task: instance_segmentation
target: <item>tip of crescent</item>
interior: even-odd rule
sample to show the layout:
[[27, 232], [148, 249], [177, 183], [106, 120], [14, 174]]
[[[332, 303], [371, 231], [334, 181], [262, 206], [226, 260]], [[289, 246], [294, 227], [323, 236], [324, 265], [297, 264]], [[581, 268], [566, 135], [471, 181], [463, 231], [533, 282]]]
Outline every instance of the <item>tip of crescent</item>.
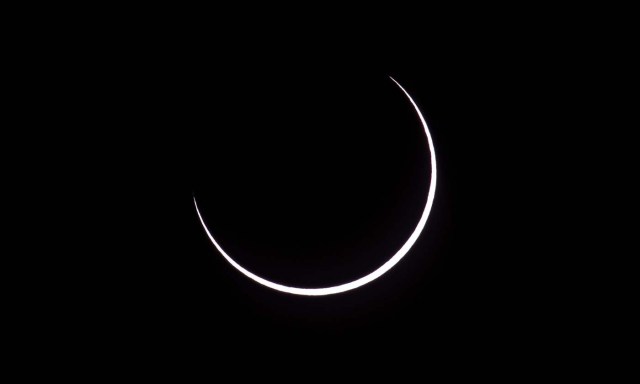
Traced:
[[404, 89], [399, 83], [399, 82], [395, 80], [392, 76], [389, 76], [389, 77], [398, 87], [404, 91]]

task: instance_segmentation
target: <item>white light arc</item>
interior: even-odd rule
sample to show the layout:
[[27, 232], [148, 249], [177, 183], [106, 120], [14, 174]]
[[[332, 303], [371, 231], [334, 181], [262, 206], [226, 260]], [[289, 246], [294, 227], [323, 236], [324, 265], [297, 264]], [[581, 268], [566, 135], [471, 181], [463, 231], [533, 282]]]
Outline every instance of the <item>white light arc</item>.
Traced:
[[428, 143], [430, 153], [431, 173], [431, 179], [425, 208], [421, 217], [415, 229], [403, 246], [398, 250], [396, 254], [376, 270], [371, 273], [351, 282], [335, 286], [323, 288], [303, 288], [291, 287], [275, 283], [258, 276], [244, 268], [232, 259], [222, 248], [212, 235], [208, 229], [199, 210], [194, 196], [194, 202], [197, 213], [203, 228], [213, 244], [230, 264], [246, 276], [258, 283], [278, 291], [299, 295], [314, 296], [320, 296], [341, 293], [360, 287], [378, 278], [395, 266], [407, 253], [414, 244], [424, 228], [433, 204], [435, 193], [437, 175], [435, 151], [432, 139], [427, 124], [418, 107], [409, 94], [395, 79], [391, 78], [405, 94], [415, 109], [425, 131]]

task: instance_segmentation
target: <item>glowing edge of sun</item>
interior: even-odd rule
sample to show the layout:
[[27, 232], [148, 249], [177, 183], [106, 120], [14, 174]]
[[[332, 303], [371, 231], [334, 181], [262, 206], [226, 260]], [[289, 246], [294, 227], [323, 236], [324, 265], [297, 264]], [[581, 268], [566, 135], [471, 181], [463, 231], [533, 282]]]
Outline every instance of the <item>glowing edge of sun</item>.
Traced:
[[291, 287], [272, 282], [254, 274], [241, 266], [230, 257], [222, 248], [214, 238], [208, 229], [199, 211], [195, 197], [194, 200], [195, 207], [201, 223], [208, 236], [214, 245], [230, 264], [246, 276], [258, 283], [278, 291], [299, 295], [314, 296], [320, 296], [341, 293], [360, 287], [376, 279], [384, 274], [397, 264], [407, 253], [414, 244], [424, 228], [433, 204], [437, 177], [435, 152], [432, 140], [427, 124], [418, 107], [407, 91], [394, 79], [391, 78], [405, 94], [415, 109], [424, 127], [428, 142], [430, 152], [431, 174], [431, 180], [426, 205], [423, 213], [415, 229], [404, 245], [400, 248], [396, 254], [376, 270], [369, 274], [351, 282], [331, 287], [321, 288], [303, 288]]

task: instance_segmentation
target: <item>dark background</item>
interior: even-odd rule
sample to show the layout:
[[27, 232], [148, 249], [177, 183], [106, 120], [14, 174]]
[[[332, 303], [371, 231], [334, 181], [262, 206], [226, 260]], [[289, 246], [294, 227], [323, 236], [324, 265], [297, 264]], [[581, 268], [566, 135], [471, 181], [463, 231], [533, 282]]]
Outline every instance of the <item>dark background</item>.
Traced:
[[[575, 7], [564, 13], [555, 8], [523, 11], [457, 9], [447, 18], [436, 12], [415, 12], [419, 20], [409, 21], [391, 7], [380, 20], [357, 14], [376, 25], [362, 30], [349, 18], [350, 34], [341, 34], [328, 17], [308, 35], [264, 15], [265, 29], [247, 20], [230, 27], [203, 12], [204, 20], [119, 12], [130, 21], [67, 13], [75, 22], [27, 11], [27, 21], [9, 32], [6, 77], [9, 121], [4, 132], [4, 190], [20, 197], [7, 198], [5, 221], [25, 237], [5, 236], [18, 243], [4, 259], [25, 264], [23, 269], [4, 268], [7, 278], [17, 278], [7, 295], [19, 305], [5, 312], [19, 324], [5, 329], [20, 341], [11, 356], [42, 356], [42, 360], [27, 359], [28, 370], [50, 373], [39, 364], [108, 374], [123, 366], [161, 374], [176, 362], [203, 363], [215, 374], [230, 361], [245, 367], [238, 373], [265, 373], [255, 364], [265, 362], [279, 374], [299, 366], [306, 370], [301, 381], [344, 365], [371, 374], [395, 361], [427, 377], [442, 357], [453, 365], [448, 372], [476, 374], [478, 365], [502, 372], [525, 363], [524, 375], [547, 366], [564, 366], [574, 356], [584, 372], [583, 355], [612, 351], [597, 345], [598, 337], [611, 339], [610, 330], [619, 329], [618, 318], [597, 301], [613, 306], [619, 292], [607, 293], [605, 261], [623, 252], [601, 238], [607, 226], [617, 232], [619, 220], [596, 221], [594, 212], [617, 212], [601, 193], [618, 190], [611, 167], [603, 165], [603, 148], [628, 156], [612, 126], [628, 127], [604, 107], [616, 92], [597, 89], [605, 84], [629, 86], [615, 52], [627, 52], [625, 22], [610, 30], [601, 9], [588, 17]], [[198, 221], [192, 199], [196, 195], [212, 232], [235, 259], [254, 272], [284, 284], [313, 287], [344, 283], [374, 270], [395, 252], [412, 231], [424, 206], [428, 181], [428, 152], [416, 112], [387, 76], [393, 76], [411, 93], [429, 123], [438, 158], [438, 182], [434, 206], [424, 231], [408, 254], [384, 276], [354, 291], [327, 297], [302, 297], [279, 293], [254, 283], [232, 268], [210, 243]], [[306, 15], [298, 14], [294, 21], [306, 25]], [[604, 326], [604, 317], [616, 320], [612, 327]], [[408, 28], [394, 29], [391, 19]]]

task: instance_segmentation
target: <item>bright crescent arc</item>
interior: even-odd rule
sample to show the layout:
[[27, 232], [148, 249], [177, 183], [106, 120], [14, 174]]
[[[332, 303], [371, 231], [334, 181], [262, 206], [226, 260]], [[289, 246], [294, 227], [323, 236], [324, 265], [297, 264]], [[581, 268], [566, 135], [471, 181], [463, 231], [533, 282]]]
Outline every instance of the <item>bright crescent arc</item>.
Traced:
[[246, 276], [258, 283], [278, 291], [299, 295], [312, 296], [320, 296], [341, 293], [360, 287], [378, 278], [395, 266], [407, 253], [412, 247], [423, 230], [425, 226], [433, 204], [437, 177], [435, 151], [432, 139], [427, 124], [418, 107], [407, 91], [394, 79], [391, 78], [405, 94], [415, 109], [419, 118], [423, 125], [427, 138], [430, 152], [431, 174], [431, 178], [426, 205], [423, 213], [415, 229], [403, 246], [398, 250], [396, 254], [376, 270], [371, 273], [351, 282], [335, 286], [323, 288], [303, 288], [291, 287], [275, 283], [258, 276], [244, 268], [232, 259], [222, 248], [214, 238], [208, 229], [198, 208], [196, 200], [194, 195], [194, 202], [197, 213], [201, 223], [206, 233], [214, 245], [229, 263]]

